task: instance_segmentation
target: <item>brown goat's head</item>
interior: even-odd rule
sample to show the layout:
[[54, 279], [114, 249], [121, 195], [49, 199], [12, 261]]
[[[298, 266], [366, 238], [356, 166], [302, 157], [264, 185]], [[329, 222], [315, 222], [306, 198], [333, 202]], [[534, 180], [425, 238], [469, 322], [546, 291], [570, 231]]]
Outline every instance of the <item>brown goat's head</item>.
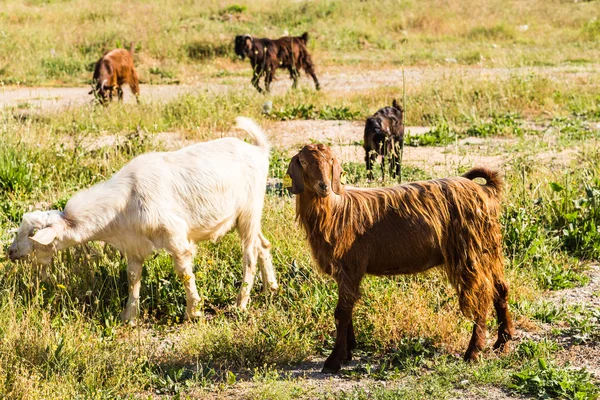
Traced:
[[107, 80], [97, 81], [94, 88], [88, 94], [93, 94], [100, 104], [107, 104], [109, 100], [110, 95], [115, 87], [111, 85], [107, 85]]
[[239, 56], [243, 60], [246, 56], [248, 51], [252, 50], [253, 37], [248, 34], [240, 35], [236, 36], [235, 41], [235, 54]]
[[343, 172], [339, 163], [328, 146], [321, 144], [308, 144], [296, 155], [291, 160], [287, 171], [286, 180], [291, 180], [291, 182], [284, 182], [284, 186], [293, 194], [299, 194], [305, 191], [313, 193], [320, 197], [326, 197], [330, 195], [332, 189], [338, 195], [345, 193], [342, 183], [342, 174]]

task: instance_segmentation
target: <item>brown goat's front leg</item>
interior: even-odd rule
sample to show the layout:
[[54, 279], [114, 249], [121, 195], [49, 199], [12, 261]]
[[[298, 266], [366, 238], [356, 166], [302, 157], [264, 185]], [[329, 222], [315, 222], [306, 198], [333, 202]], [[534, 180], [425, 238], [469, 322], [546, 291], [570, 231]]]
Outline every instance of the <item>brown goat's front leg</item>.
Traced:
[[[354, 305], [358, 297], [358, 285], [347, 285], [339, 283], [338, 295], [339, 293], [338, 303], [334, 314], [336, 326], [336, 339], [333, 351], [324, 364], [322, 371], [324, 373], [337, 373], [340, 369], [343, 361], [348, 361], [349, 349], [350, 345], [356, 346], [356, 341], [354, 337], [354, 331], [352, 325], [352, 314]], [[348, 336], [351, 331], [351, 337]]]
[[345, 357], [344, 362], [345, 364], [349, 363], [352, 359], [352, 351], [357, 347], [357, 343], [354, 330], [352, 318], [350, 321], [348, 328], [347, 347], [346, 359]]
[[476, 361], [478, 358], [481, 351], [485, 347], [486, 333], [486, 324], [485, 317], [477, 317], [474, 324], [472, 337], [466, 352], [464, 356], [464, 361]]
[[497, 314], [498, 330], [498, 338], [493, 347], [496, 350], [504, 351], [506, 348], [506, 343], [514, 337], [515, 333], [514, 326], [508, 308], [508, 285], [503, 280], [499, 280], [495, 285], [496, 293], [494, 297], [494, 306]]

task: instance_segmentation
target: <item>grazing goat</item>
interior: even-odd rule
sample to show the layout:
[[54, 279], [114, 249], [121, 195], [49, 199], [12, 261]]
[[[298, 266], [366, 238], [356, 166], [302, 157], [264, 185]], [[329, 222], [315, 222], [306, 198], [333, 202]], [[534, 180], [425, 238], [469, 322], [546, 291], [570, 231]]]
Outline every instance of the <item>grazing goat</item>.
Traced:
[[236, 125], [254, 138], [254, 146], [235, 138], [225, 138], [193, 145], [176, 151], [149, 153], [137, 157], [119, 171], [109, 180], [75, 194], [66, 205], [64, 211], [37, 211], [25, 214], [14, 241], [9, 249], [9, 259], [14, 260], [30, 256], [35, 263], [46, 264], [51, 263], [53, 252], [85, 242], [98, 240], [110, 243], [126, 254], [128, 263], [129, 297], [121, 319], [134, 325], [137, 312], [143, 261], [157, 248], [164, 248], [173, 256], [176, 274], [182, 279], [186, 293], [187, 306], [186, 319], [199, 316], [200, 298], [197, 291], [192, 267], [196, 249], [195, 242], [206, 240], [217, 240], [236, 225], [242, 241], [243, 253], [243, 282], [235, 305], [242, 309], [246, 308], [254, 280], [258, 258], [260, 262], [264, 291], [276, 290], [278, 286], [273, 268], [269, 242], [261, 232], [260, 226], [269, 162], [269, 145], [261, 128], [248, 118], [238, 117]]
[[390, 155], [390, 173], [392, 177], [401, 176], [401, 155], [403, 150], [404, 134], [403, 109], [394, 99], [391, 107], [385, 107], [379, 110], [372, 116], [367, 118], [364, 133], [364, 143], [366, 168], [368, 175], [368, 179], [373, 179], [372, 163], [381, 155], [381, 166], [383, 179], [385, 176], [385, 160], [386, 156]]
[[246, 56], [250, 59], [253, 70], [252, 84], [259, 92], [263, 92], [258, 82], [264, 73], [265, 90], [269, 93], [271, 84], [277, 68], [289, 69], [290, 77], [293, 81], [293, 88], [297, 87], [300, 68], [302, 69], [313, 78], [315, 84], [316, 90], [320, 90], [320, 85], [316, 76], [311, 58], [306, 46], [308, 39], [308, 33], [305, 32], [302, 36], [298, 37], [285, 36], [278, 39], [255, 38], [247, 34], [235, 36], [235, 53], [243, 60]]
[[107, 105], [108, 102], [112, 101], [113, 93], [116, 90], [120, 102], [123, 98], [123, 91], [121, 87], [124, 83], [127, 83], [139, 104], [139, 80], [132, 58], [134, 47], [133, 42], [130, 47], [129, 51], [122, 49], [116, 49], [106, 52], [98, 61], [95, 66], [93, 77], [93, 83], [95, 86], [88, 94], [93, 94], [97, 97], [101, 104]]
[[[351, 360], [351, 352], [356, 346], [352, 317], [353, 308], [360, 295], [359, 287], [364, 274], [383, 275], [408, 274], [422, 272], [440, 265], [457, 292], [461, 311], [475, 321], [472, 337], [464, 358], [468, 360], [475, 360], [485, 344], [487, 312], [492, 302], [496, 310], [499, 327], [495, 349], [503, 349], [515, 332], [507, 306], [508, 286], [504, 280], [501, 232], [499, 224], [501, 181], [498, 173], [484, 168], [474, 168], [460, 177], [410, 183], [394, 187], [369, 189], [345, 188], [341, 182], [342, 169], [329, 148], [321, 144], [312, 144], [304, 147], [290, 162], [286, 178], [288, 189], [296, 195], [296, 217], [306, 233], [315, 262], [323, 272], [333, 277], [337, 281], [339, 298], [335, 313], [337, 335], [334, 349], [324, 364], [323, 372], [336, 373], [343, 362]], [[473, 178], [485, 178], [485, 186], [473, 182]]]

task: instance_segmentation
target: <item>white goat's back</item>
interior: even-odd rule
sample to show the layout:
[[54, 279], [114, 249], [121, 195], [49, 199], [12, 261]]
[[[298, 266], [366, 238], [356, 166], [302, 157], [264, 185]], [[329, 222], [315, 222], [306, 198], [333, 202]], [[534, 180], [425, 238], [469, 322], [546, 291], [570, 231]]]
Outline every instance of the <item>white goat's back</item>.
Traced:
[[241, 216], [257, 214], [260, 221], [269, 163], [268, 157], [262, 149], [234, 138], [225, 138], [190, 146], [174, 152], [145, 154], [134, 159], [108, 182], [120, 186], [123, 181], [128, 182], [132, 187], [131, 196], [136, 197], [127, 202], [129, 209], [125, 214], [133, 217], [131, 222], [139, 222], [143, 231], [161, 230], [184, 222], [187, 226], [189, 239], [196, 241], [208, 239], [216, 240], [232, 228]]

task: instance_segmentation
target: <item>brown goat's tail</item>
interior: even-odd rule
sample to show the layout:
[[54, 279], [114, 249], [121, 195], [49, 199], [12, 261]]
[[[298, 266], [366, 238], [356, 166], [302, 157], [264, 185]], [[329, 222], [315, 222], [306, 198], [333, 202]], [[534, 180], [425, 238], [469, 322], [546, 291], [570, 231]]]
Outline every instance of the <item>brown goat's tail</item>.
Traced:
[[501, 177], [499, 172], [485, 167], [475, 167], [461, 176], [467, 179], [472, 180], [476, 178], [482, 178], [486, 180], [486, 184], [482, 186], [491, 194], [498, 199], [502, 193], [502, 189], [503, 181]]
[[129, 49], [129, 53], [133, 56], [135, 48], [135, 42], [132, 41], [130, 44]]
[[305, 46], [307, 44], [308, 38], [308, 32], [304, 32], [301, 36], [301, 38], [304, 42]]

